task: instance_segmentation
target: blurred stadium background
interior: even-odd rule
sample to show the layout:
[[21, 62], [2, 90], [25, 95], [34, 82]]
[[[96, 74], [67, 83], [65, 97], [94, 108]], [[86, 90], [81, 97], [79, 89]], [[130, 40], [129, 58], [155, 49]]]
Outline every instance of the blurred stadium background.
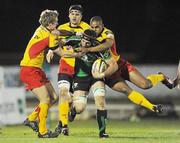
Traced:
[[[116, 39], [118, 51], [123, 57], [127, 59], [141, 71], [145, 76], [152, 73], [163, 72], [173, 79], [176, 75], [176, 72], [180, 56], [180, 15], [179, 4], [169, 0], [136, 0], [132, 1], [128, 0], [112, 1], [76, 1], [66, 0], [62, 1], [56, 0], [52, 1], [48, 0], [28, 1], [19, 1], [7, 0], [2, 2], [0, 6], [1, 15], [0, 16], [1, 21], [0, 24], [1, 28], [0, 53], [0, 124], [3, 125], [22, 123], [28, 113], [32, 111], [34, 106], [37, 104], [37, 100], [31, 93], [24, 90], [24, 86], [19, 80], [19, 64], [28, 41], [34, 32], [35, 28], [39, 25], [38, 21], [41, 11], [45, 9], [54, 9], [58, 10], [60, 14], [59, 19], [59, 25], [68, 21], [68, 9], [71, 4], [81, 4], [84, 8], [83, 21], [88, 22], [91, 17], [97, 15], [101, 16], [104, 20], [105, 26], [112, 30], [114, 32]], [[132, 85], [131, 86], [145, 95], [151, 102], [164, 104], [167, 108], [166, 112], [159, 116], [135, 105], [128, 100], [126, 96], [120, 93], [113, 91], [107, 87], [107, 101], [108, 117], [109, 119], [137, 121], [146, 118], [156, 118], [179, 119], [180, 113], [180, 90], [177, 88], [170, 90], [160, 83], [157, 87], [144, 91]], [[45, 70], [57, 91], [57, 70], [58, 58], [56, 58], [51, 65], [45, 64]], [[90, 93], [86, 111], [80, 115], [77, 119], [85, 119], [94, 118], [96, 110], [95, 109], [93, 98]], [[51, 110], [49, 118], [50, 121], [58, 119], [58, 113], [55, 105]]]

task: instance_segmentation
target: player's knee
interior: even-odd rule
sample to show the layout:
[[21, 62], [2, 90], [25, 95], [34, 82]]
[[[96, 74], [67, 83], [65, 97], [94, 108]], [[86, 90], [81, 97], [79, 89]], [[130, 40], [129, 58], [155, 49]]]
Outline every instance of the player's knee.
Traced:
[[105, 89], [103, 88], [97, 88], [93, 90], [93, 94], [95, 99], [95, 103], [97, 107], [97, 109], [102, 110], [106, 109], [105, 108]]
[[46, 103], [50, 104], [51, 99], [50, 98], [47, 94], [45, 97], [44, 95], [44, 97], [40, 99], [40, 102]]
[[141, 81], [140, 88], [144, 89], [148, 89], [152, 87], [153, 86], [151, 81], [147, 79], [148, 80]]
[[69, 94], [70, 87], [70, 83], [68, 81], [64, 80], [60, 80], [58, 83], [58, 86], [60, 95], [58, 96], [68, 96]]
[[127, 86], [113, 86], [112, 89], [117, 91], [120, 92], [124, 93], [125, 95], [129, 95], [131, 93], [132, 89]]
[[126, 87], [122, 87], [121, 92], [122, 92], [126, 95], [129, 95], [131, 91], [132, 90]]
[[82, 113], [85, 109], [86, 108], [86, 104], [82, 103], [79, 104], [75, 103], [74, 106], [76, 113], [78, 114]]
[[84, 95], [80, 95], [82, 96], [77, 96], [73, 98], [73, 102], [75, 109], [78, 114], [84, 111], [84, 110], [86, 106], [87, 101], [87, 97]]
[[101, 96], [99, 97], [104, 97], [105, 95], [105, 89], [103, 88], [95, 88], [95, 90], [94, 88], [92, 92], [94, 96], [94, 97]]
[[69, 89], [65, 87], [60, 87], [59, 90], [60, 96], [63, 97], [70, 95], [69, 94]]

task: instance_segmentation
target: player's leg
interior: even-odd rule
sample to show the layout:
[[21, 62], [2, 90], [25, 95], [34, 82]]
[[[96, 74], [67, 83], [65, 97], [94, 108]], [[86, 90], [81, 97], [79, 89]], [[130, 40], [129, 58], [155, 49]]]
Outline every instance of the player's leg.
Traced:
[[47, 87], [50, 97], [50, 106], [49, 104], [50, 107], [55, 104], [58, 100], [58, 96], [54, 88], [50, 82], [45, 85]]
[[158, 85], [156, 84], [164, 80], [164, 76], [160, 74], [156, 74], [148, 75], [146, 79], [136, 68], [131, 65], [132, 64], [127, 63], [127, 66], [126, 64], [129, 74], [129, 80], [137, 86], [143, 89], [148, 89], [156, 85]]
[[69, 113], [69, 117], [68, 118], [70, 122], [73, 122], [76, 116], [76, 114], [80, 114], [81, 113], [85, 110], [87, 102], [87, 96], [88, 92], [86, 91], [80, 90], [76, 90], [75, 92], [74, 90], [73, 96], [71, 108]]
[[173, 80], [172, 80], [167, 77], [161, 72], [159, 72], [165, 76], [165, 79], [162, 83], [166, 85], [167, 87], [171, 89], [177, 86], [180, 90], [180, 62], [179, 60], [179, 65], [178, 66], [176, 78]]
[[69, 112], [68, 118], [70, 122], [73, 122], [76, 116], [76, 114], [80, 114], [81, 113], [85, 110], [87, 102], [87, 97], [88, 91], [79, 90], [75, 90], [77, 91], [74, 91], [73, 95], [71, 108]]
[[[31, 67], [21, 67], [20, 72], [20, 80], [24, 83], [26, 84], [26, 89], [28, 90], [32, 90], [33, 86], [37, 84], [35, 79], [35, 82], [33, 81], [32, 80], [33, 77], [36, 70], [37, 69], [35, 69]], [[37, 106], [35, 110], [32, 113], [32, 115], [29, 115], [24, 122], [24, 125], [29, 127], [35, 131], [38, 132], [38, 122], [37, 124], [36, 119], [38, 116], [39, 110], [39, 106]]]
[[106, 106], [105, 103], [106, 105], [105, 100], [105, 86], [104, 82], [100, 81], [96, 81], [92, 86], [92, 92], [94, 96], [96, 106], [97, 110], [97, 121], [99, 129], [99, 137], [102, 138], [108, 138], [109, 136], [110, 135], [106, 134], [106, 125], [107, 115], [107, 111], [105, 107]]
[[161, 82], [167, 85], [171, 84], [171, 81], [167, 79], [170, 79], [168, 78], [163, 74], [162, 73], [147, 75], [149, 76], [145, 77], [137, 70], [139, 69], [137, 69], [128, 62], [126, 62], [126, 65], [125, 65], [127, 69], [127, 70], [129, 73], [129, 80], [137, 86], [143, 89], [148, 89], [152, 87], [157, 85], [160, 81]]
[[[160, 105], [155, 105], [148, 101], [142, 94], [137, 91], [136, 91], [129, 87], [129, 86], [125, 81], [123, 78], [119, 77], [115, 77], [111, 79], [110, 79], [106, 82], [108, 86], [112, 88], [113, 90], [124, 93], [126, 96], [127, 94], [128, 99], [134, 103], [138, 105], [140, 105], [154, 112], [162, 112], [162, 109], [159, 108]], [[158, 111], [157, 109], [158, 106]]]
[[43, 138], [48, 138], [53, 137], [51, 132], [47, 129], [46, 125], [46, 121], [48, 113], [50, 102], [50, 96], [47, 88], [46, 85], [43, 85], [43, 86], [36, 88], [35, 87], [32, 91], [38, 98], [40, 102], [39, 107], [40, 108], [39, 111], [40, 109], [39, 114], [39, 130], [38, 137]]
[[178, 86], [179, 89], [180, 87], [180, 61], [178, 67], [177, 71], [177, 75], [175, 79], [173, 80], [172, 80], [163, 73], [161, 72], [158, 73], [161, 74], [164, 76], [164, 80], [161, 82], [170, 89], [174, 88], [174, 87]]
[[74, 78], [73, 89], [74, 93], [73, 94], [73, 99], [72, 103], [73, 101], [69, 114], [69, 120], [70, 122], [74, 121], [75, 118], [77, 113], [78, 114], [79, 114], [84, 111], [84, 110], [86, 106], [87, 100], [87, 95], [89, 91], [91, 83], [91, 78], [87, 77], [76, 77]]
[[[24, 122], [25, 125], [30, 127], [31, 128], [35, 131], [38, 132], [39, 130], [38, 123], [36, 122], [36, 118], [37, 119], [39, 115], [40, 109], [39, 104], [35, 109], [28, 117]], [[51, 83], [49, 82], [50, 83], [46, 83], [45, 85], [47, 88], [48, 92], [50, 96], [50, 99], [49, 108], [57, 101], [58, 97]]]
[[30, 127], [32, 129], [34, 130], [32, 131], [38, 132], [39, 131], [38, 122], [36, 121], [38, 117], [40, 109], [39, 106], [39, 104], [32, 113], [28, 116], [24, 122], [24, 125]]
[[58, 74], [58, 80], [59, 96], [59, 101], [58, 105], [59, 117], [59, 121], [57, 126], [55, 130], [55, 134], [59, 135], [61, 132], [65, 135], [69, 135], [68, 120], [69, 104], [70, 92], [69, 94], [70, 90], [70, 89], [72, 77], [68, 76], [70, 75], [64, 74]]
[[[39, 137], [45, 138], [50, 137], [52, 137], [52, 134], [49, 132], [48, 131], [46, 127], [46, 120], [48, 112], [50, 100], [50, 98], [48, 90], [46, 87], [46, 84], [50, 83], [49, 82], [45, 74], [41, 69], [32, 67], [22, 67], [20, 71], [20, 77], [21, 81], [27, 85], [27, 89], [32, 91], [38, 98], [40, 103], [37, 109], [37, 111], [40, 121], [39, 119]], [[33, 125], [34, 121], [31, 121], [30, 122], [28, 118], [29, 124], [26, 126], [32, 127], [30, 128], [36, 127], [38, 128], [36, 125], [38, 124], [34, 124]], [[34, 118], [33, 120], [36, 118], [34, 116]]]
[[[27, 118], [24, 122], [24, 125], [28, 126], [34, 130], [36, 132], [40, 131], [39, 130], [38, 124], [36, 120], [37, 120], [39, 113], [40, 109], [39, 104], [35, 109]], [[50, 83], [46, 83], [45, 86], [46, 86], [50, 96], [50, 101], [49, 108], [57, 101], [58, 97], [51, 83], [49, 82]]]
[[80, 90], [76, 90], [73, 94], [73, 108], [76, 113], [76, 114], [80, 114], [81, 113], [85, 110], [87, 102], [87, 96], [88, 92], [86, 91]]
[[177, 85], [180, 90], [180, 60], [179, 63], [177, 71], [177, 78], [174, 80], [176, 87]]

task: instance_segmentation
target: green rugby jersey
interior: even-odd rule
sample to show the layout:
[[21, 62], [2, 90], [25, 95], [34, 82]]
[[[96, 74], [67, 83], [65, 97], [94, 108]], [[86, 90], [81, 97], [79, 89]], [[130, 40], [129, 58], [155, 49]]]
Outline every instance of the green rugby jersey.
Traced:
[[80, 77], [92, 76], [91, 75], [91, 69], [93, 64], [95, 60], [99, 58], [99, 57], [105, 60], [107, 60], [111, 58], [110, 50], [107, 50], [99, 52], [88, 53], [80, 58], [81, 59], [76, 59], [75, 70], [75, 76]]

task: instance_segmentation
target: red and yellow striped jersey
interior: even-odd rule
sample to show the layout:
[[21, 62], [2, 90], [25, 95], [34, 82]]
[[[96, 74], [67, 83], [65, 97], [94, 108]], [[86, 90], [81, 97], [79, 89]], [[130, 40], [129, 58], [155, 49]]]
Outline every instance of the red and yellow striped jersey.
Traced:
[[[59, 62], [60, 64], [60, 66], [59, 73], [74, 74], [75, 58], [63, 58], [65, 57], [61, 58]], [[90, 28], [90, 26], [86, 23], [82, 21], [81, 21], [78, 27], [71, 27], [70, 23], [69, 22], [61, 25], [57, 28], [60, 30], [62, 30], [73, 31], [77, 33], [83, 33], [85, 30]], [[73, 51], [72, 47], [71, 49], [67, 49], [67, 47], [65, 46], [62, 48], [66, 51], [67, 50]], [[61, 36], [58, 38], [67, 38], [67, 36]], [[66, 68], [66, 69], [63, 68], [67, 67]]]
[[111, 48], [110, 46], [110, 52], [113, 58], [117, 61], [119, 60], [120, 56], [119, 54], [118, 56], [116, 49], [116, 45], [113, 32], [110, 30], [104, 27], [103, 31], [101, 33], [97, 38], [97, 40], [101, 43], [103, 43], [106, 39], [110, 39], [109, 38], [114, 40], [114, 42], [112, 46]]
[[49, 47], [50, 48], [52, 48], [58, 46], [58, 44], [57, 37], [51, 34], [49, 30], [48, 30], [44, 27], [43, 26], [39, 26], [36, 30], [34, 34], [30, 40], [27, 46], [25, 51], [24, 56], [20, 63], [20, 66], [28, 66], [42, 68], [42, 67], [44, 60], [44, 50]]

